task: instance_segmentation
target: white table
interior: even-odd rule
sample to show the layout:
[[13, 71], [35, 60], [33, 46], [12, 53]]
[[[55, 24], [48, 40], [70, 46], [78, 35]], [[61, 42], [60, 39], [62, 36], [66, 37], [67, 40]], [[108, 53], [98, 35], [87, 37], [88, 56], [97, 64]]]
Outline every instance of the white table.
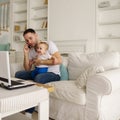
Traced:
[[23, 88], [18, 89], [14, 90], [8, 90], [1, 88], [0, 89], [0, 120], [3, 120], [1, 119], [10, 115], [14, 114], [29, 108], [36, 106], [38, 106], [38, 120], [48, 120], [49, 118], [49, 93], [47, 89], [39, 87], [34, 85], [34, 86]]

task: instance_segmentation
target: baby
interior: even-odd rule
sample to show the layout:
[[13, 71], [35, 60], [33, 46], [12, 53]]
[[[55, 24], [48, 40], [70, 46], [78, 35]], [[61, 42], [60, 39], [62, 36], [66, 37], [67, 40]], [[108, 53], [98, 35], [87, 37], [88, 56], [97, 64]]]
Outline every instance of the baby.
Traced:
[[[52, 57], [48, 52], [48, 47], [49, 47], [47, 43], [45, 42], [38, 42], [36, 46], [35, 45], [35, 50], [37, 53], [37, 55], [35, 59], [36, 59], [36, 58], [41, 60], [54, 59]], [[34, 79], [36, 75], [40, 73], [44, 73], [48, 71], [48, 66], [46, 65], [38, 65], [40, 66], [35, 66], [35, 68], [31, 73], [32, 78]], [[34, 60], [32, 60], [30, 64], [34, 64]]]

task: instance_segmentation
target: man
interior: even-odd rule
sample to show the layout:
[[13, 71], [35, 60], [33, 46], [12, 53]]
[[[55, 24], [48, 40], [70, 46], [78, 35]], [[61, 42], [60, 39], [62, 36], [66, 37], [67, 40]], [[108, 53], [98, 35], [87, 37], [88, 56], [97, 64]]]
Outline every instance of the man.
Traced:
[[60, 53], [58, 51], [58, 47], [57, 49], [56, 45], [51, 41], [46, 42], [48, 43], [49, 47], [48, 51], [51, 56], [55, 58], [53, 59], [42, 60], [35, 58], [37, 54], [34, 49], [34, 47], [37, 43], [39, 40], [38, 41], [38, 36], [34, 30], [32, 29], [28, 29], [24, 31], [23, 36], [25, 40], [26, 44], [24, 46], [24, 50], [23, 48], [24, 54], [24, 66], [25, 70], [24, 71], [20, 71], [16, 72], [15, 77], [27, 80], [32, 80], [31, 74], [31, 70], [32, 66], [30, 63], [30, 61], [34, 59], [34, 65], [49, 65], [48, 72], [46, 73], [44, 73], [36, 75], [36, 76], [33, 80], [33, 81], [43, 83], [43, 84], [46, 83], [53, 81], [57, 81], [60, 80], [60, 72], [55, 66], [60, 64], [62, 63], [62, 59]]

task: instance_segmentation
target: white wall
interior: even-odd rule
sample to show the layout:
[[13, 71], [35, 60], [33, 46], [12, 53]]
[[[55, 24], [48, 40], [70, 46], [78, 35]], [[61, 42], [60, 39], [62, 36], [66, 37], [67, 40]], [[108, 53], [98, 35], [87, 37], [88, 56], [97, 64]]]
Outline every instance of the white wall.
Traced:
[[[85, 40], [85, 42], [87, 45], [86, 48], [86, 52], [91, 52], [95, 51], [95, 0], [49, 0], [49, 9], [48, 20], [49, 24], [48, 39], [51, 40], [55, 41], [56, 43], [59, 41], [63, 42], [67, 40], [68, 42], [72, 40], [75, 42], [81, 42], [81, 40]], [[66, 45], [67, 47], [67, 43], [66, 41]], [[75, 48], [74, 44], [73, 45]], [[83, 44], [83, 41], [82, 42]], [[60, 45], [60, 42], [59, 43]]]

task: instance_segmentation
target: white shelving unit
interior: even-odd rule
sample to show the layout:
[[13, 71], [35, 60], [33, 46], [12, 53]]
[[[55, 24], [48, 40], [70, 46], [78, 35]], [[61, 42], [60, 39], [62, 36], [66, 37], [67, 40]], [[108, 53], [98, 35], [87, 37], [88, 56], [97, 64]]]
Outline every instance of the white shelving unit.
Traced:
[[22, 33], [27, 27], [27, 20], [28, 22], [27, 18], [28, 14], [27, 9], [27, 4], [28, 4], [27, 0], [14, 0], [12, 1], [12, 5], [13, 9], [12, 7], [13, 22], [13, 40], [17, 42], [19, 41], [23, 41], [23, 37], [22, 34], [24, 33]]
[[26, 28], [31, 28], [35, 29], [38, 34], [39, 34], [41, 39], [43, 40], [47, 40], [47, 15], [48, 17], [47, 12], [48, 8], [47, 10], [48, 5], [47, 2], [49, 1], [45, 0], [35, 0], [37, 1], [31, 0], [12, 0], [12, 5], [13, 9], [12, 7], [13, 23], [13, 40], [17, 42], [19, 41], [23, 41], [24, 40], [23, 37], [23, 33]]
[[[98, 5], [96, 6], [98, 7], [97, 14], [98, 19], [97, 20], [97, 28], [98, 32], [97, 35], [97, 39], [120, 39], [120, 31], [119, 33], [120, 29], [120, 5], [117, 4], [113, 6], [111, 5], [107, 7], [99, 8]], [[99, 0], [98, 4], [100, 4], [101, 1]]]
[[47, 31], [48, 17], [48, 7], [47, 0], [36, 0], [35, 2], [32, 0], [30, 0], [30, 17], [29, 26], [34, 29], [36, 30], [40, 37], [40, 39], [45, 40], [47, 40]]

